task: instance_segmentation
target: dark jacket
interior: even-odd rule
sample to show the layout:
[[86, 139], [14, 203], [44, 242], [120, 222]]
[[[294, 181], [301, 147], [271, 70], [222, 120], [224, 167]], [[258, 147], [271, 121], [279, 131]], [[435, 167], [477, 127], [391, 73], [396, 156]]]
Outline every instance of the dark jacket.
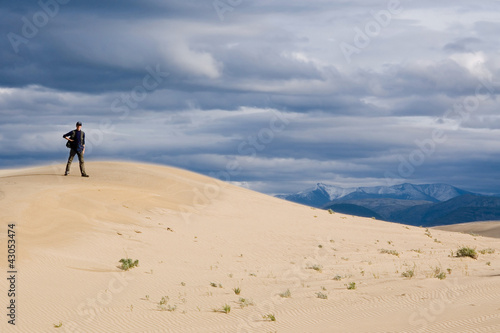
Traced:
[[82, 131], [78, 131], [75, 129], [63, 135], [63, 138], [70, 137], [70, 139], [75, 140], [69, 144], [71, 144], [71, 149], [75, 150], [80, 153], [82, 152], [85, 144], [85, 133]]

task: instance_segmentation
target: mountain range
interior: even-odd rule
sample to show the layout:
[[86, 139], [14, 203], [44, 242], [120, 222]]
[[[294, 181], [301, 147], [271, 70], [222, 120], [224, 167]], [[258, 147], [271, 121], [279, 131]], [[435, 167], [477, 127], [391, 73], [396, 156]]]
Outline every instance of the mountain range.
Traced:
[[277, 197], [287, 200], [318, 208], [331, 209], [336, 212], [347, 214], [373, 218], [405, 224], [427, 226], [445, 225], [468, 222], [491, 220], [500, 220], [500, 197], [486, 196], [469, 192], [447, 184], [430, 184], [418, 185], [407, 183], [391, 186], [360, 187], [346, 188], [319, 183], [313, 187], [296, 193], [285, 195], [277, 195]]

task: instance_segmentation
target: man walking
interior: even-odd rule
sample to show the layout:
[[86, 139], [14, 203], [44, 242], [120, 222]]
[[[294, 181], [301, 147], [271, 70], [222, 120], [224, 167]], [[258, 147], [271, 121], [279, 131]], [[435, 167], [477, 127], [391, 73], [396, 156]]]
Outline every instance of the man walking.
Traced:
[[63, 135], [63, 139], [64, 138], [69, 141], [70, 152], [66, 167], [65, 176], [69, 174], [71, 164], [75, 154], [78, 155], [80, 169], [82, 177], [90, 177], [86, 174], [84, 164], [85, 140], [85, 133], [81, 130], [82, 126], [82, 122], [76, 122], [76, 129], [69, 132]]

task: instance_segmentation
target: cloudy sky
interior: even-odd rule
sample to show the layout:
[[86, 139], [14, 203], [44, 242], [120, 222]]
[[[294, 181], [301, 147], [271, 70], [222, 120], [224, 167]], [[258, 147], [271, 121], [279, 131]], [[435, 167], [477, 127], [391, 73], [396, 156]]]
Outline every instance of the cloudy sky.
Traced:
[[446, 183], [480, 193], [500, 193], [498, 170], [500, 163], [500, 39], [500, 1], [430, 0], [301, 0], [147, 0], [143, 1], [119, 0], [27, 0], [0, 2], [0, 168], [6, 168], [66, 162], [68, 152], [61, 135], [74, 128], [75, 121], [82, 121], [87, 136], [86, 169], [92, 175], [92, 161], [112, 159], [142, 161], [175, 166], [213, 176], [269, 194], [298, 191], [319, 182], [347, 187], [415, 183]]

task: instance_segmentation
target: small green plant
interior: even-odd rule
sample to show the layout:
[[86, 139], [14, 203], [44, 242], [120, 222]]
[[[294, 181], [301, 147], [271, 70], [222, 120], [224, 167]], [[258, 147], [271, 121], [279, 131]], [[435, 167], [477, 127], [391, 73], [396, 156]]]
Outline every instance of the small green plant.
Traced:
[[169, 298], [168, 296], [163, 296], [160, 301], [159, 304], [160, 305], [165, 305], [167, 302], [168, 304]]
[[149, 300], [149, 295], [146, 295], [145, 298], [147, 300]]
[[268, 315], [263, 315], [263, 318], [264, 320], [273, 321], [273, 322], [276, 321], [275, 315], [273, 314], [266, 314]]
[[427, 237], [432, 238], [432, 236], [428, 228], [426, 228], [425, 232], [426, 230], [425, 234]]
[[385, 254], [389, 254], [394, 255], [399, 257], [399, 252], [395, 251], [397, 250], [379, 249], [380, 253]]
[[279, 294], [280, 297], [285, 298], [289, 298], [291, 297], [291, 293], [289, 289], [288, 289], [284, 292]]
[[165, 311], [174, 312], [177, 308], [177, 307], [175, 304], [174, 306], [168, 305], [159, 305], [158, 308], [161, 311]]
[[139, 263], [139, 260], [137, 260], [133, 261], [133, 260], [129, 258], [125, 259], [123, 258], [118, 261], [121, 263], [120, 269], [125, 270], [123, 271], [128, 271], [130, 268], [137, 267]]
[[414, 269], [410, 269], [412, 270], [408, 270], [402, 273], [401, 275], [404, 277], [410, 278], [411, 279], [414, 275]]
[[221, 308], [221, 312], [228, 314], [230, 312], [231, 308], [231, 306], [227, 304], [226, 304]]
[[237, 288], [233, 288], [234, 293], [237, 295], [239, 295], [241, 291], [241, 290], [238, 286]]
[[347, 284], [346, 285], [348, 290], [355, 290], [356, 288], [356, 284], [355, 282], [351, 282]]
[[477, 259], [478, 255], [475, 249], [468, 247], [463, 247], [459, 249], [458, 248], [456, 255], [458, 257], [470, 257], [474, 259]]
[[243, 308], [245, 307], [254, 305], [254, 302], [250, 299], [242, 298], [240, 297], [238, 302], [241, 308]]
[[158, 304], [158, 310], [163, 311], [168, 311], [172, 312], [176, 310], [177, 309], [177, 305], [172, 306], [169, 304], [167, 304], [170, 299], [171, 298], [167, 296], [163, 296]]
[[321, 292], [317, 292], [316, 294], [317, 298], [324, 299], [328, 299], [328, 295]]
[[481, 250], [479, 252], [484, 255], [485, 254], [493, 254], [495, 253], [495, 249], [489, 248]]
[[316, 265], [308, 266], [307, 269], [312, 269], [316, 271], [321, 273], [322, 272], [322, 268], [323, 268], [321, 265], [315, 264]]
[[219, 284], [212, 282], [211, 281], [210, 286], [217, 288], [217, 287], [222, 288], [222, 284], [219, 283]]
[[338, 275], [335, 276], [331, 279], [338, 281], [340, 281], [342, 278], [342, 276]]
[[438, 278], [438, 279], [442, 280], [446, 278], [446, 273], [442, 271], [440, 267], [435, 267], [434, 270], [434, 277]]
[[181, 286], [186, 286], [186, 283], [185, 282], [181, 282]]
[[62, 326], [62, 322], [60, 320], [59, 324], [53, 324], [55, 328], [60, 328]]
[[321, 285], [321, 289], [324, 291], [328, 290], [327, 289], [326, 287], [322, 286]]
[[485, 263], [487, 264], [485, 265], [491, 266], [491, 262], [489, 261]]
[[163, 296], [159, 302], [158, 307], [159, 310], [162, 311], [167, 311], [172, 312], [176, 310], [177, 308], [177, 306], [176, 305], [172, 306], [168, 304], [169, 298], [168, 296]]
[[411, 251], [421, 254], [422, 252], [422, 250], [420, 249], [412, 249]]
[[320, 244], [319, 246], [318, 244], [318, 248], [323, 248], [323, 245]]
[[328, 209], [329, 214], [334, 214], [334, 211], [332, 209]]

